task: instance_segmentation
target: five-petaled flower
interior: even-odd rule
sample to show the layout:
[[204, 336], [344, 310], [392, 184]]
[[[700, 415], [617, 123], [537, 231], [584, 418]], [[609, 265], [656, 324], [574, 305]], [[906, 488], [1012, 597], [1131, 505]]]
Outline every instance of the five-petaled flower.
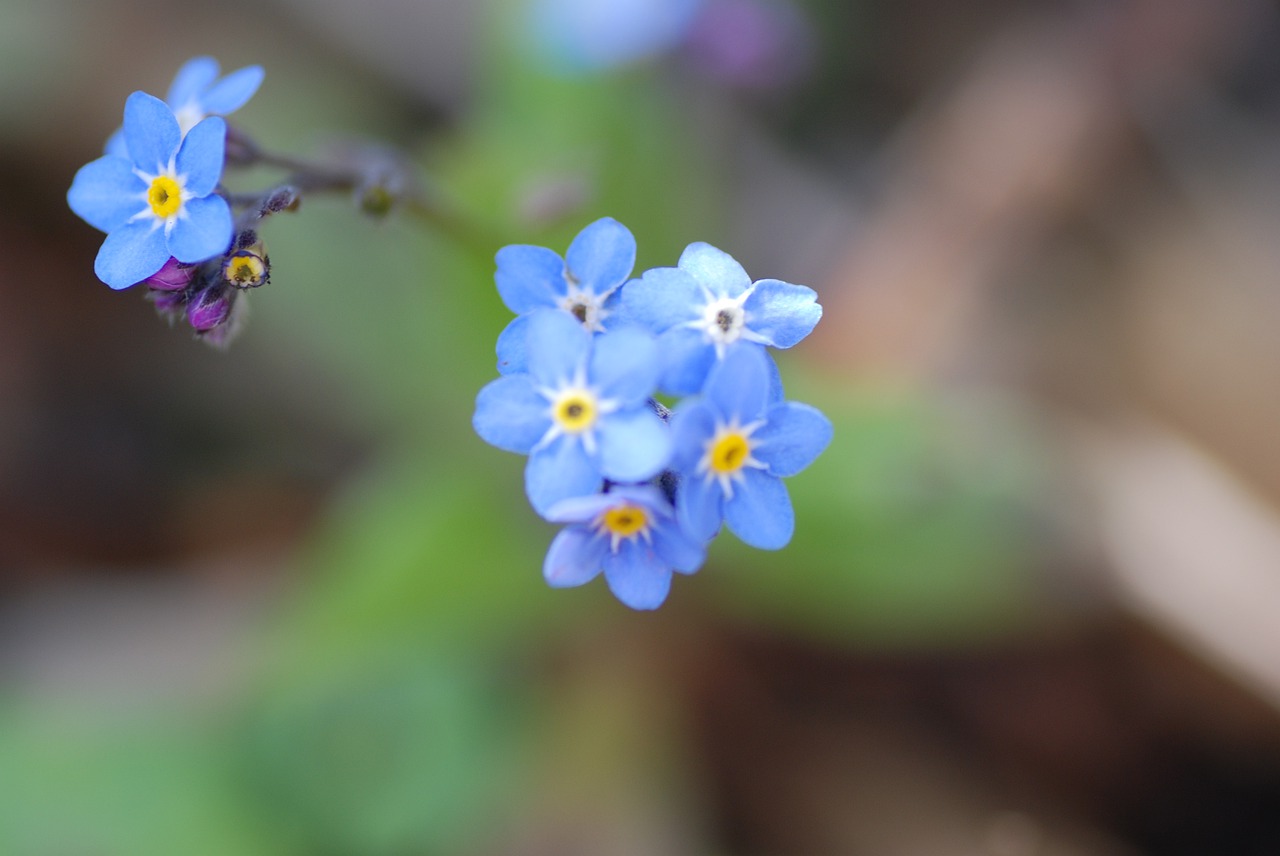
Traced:
[[[246, 66], [219, 79], [220, 65], [213, 57], [201, 56], [184, 63], [175, 76], [166, 97], [166, 102], [172, 110], [184, 135], [206, 117], [227, 115], [239, 109], [255, 94], [265, 76], [261, 65]], [[128, 145], [122, 129], [118, 129], [108, 138], [104, 153], [129, 158]]]
[[572, 241], [564, 258], [548, 248], [532, 245], [508, 245], [497, 252], [495, 281], [504, 304], [518, 315], [500, 335], [497, 343], [498, 371], [504, 375], [527, 371], [527, 330], [529, 314], [543, 308], [558, 308], [572, 315], [588, 330], [595, 333], [604, 331], [617, 303], [618, 288], [630, 277], [636, 255], [636, 243], [631, 232], [616, 220], [606, 217], [587, 225]]
[[667, 463], [671, 448], [671, 434], [648, 400], [655, 388], [658, 366], [656, 346], [652, 336], [638, 327], [622, 326], [597, 339], [566, 312], [543, 310], [531, 314], [527, 328], [529, 372], [503, 376], [484, 387], [478, 395], [473, 424], [478, 434], [494, 446], [529, 456], [525, 473], [526, 493], [534, 509], [544, 516], [557, 501], [598, 493], [605, 479], [616, 482], [640, 482], [658, 475]]
[[769, 402], [769, 369], [765, 352], [760, 348], [737, 345], [727, 349], [724, 358], [711, 369], [702, 396], [682, 403], [670, 420], [675, 444], [672, 465], [680, 474], [677, 508], [680, 522], [693, 537], [707, 539], [714, 535], [723, 521], [745, 544], [764, 549], [778, 549], [789, 543], [794, 527], [794, 515], [787, 490], [781, 479], [805, 469], [829, 443], [833, 432], [830, 421], [817, 409], [797, 402]]
[[544, 578], [553, 587], [581, 586], [603, 572], [610, 589], [621, 602], [635, 609], [655, 609], [666, 599], [674, 571], [688, 574], [698, 570], [705, 557], [705, 544], [691, 537], [678, 525], [671, 504], [661, 490], [651, 485], [618, 485], [603, 493], [567, 499], [553, 504], [545, 516], [552, 522], [570, 524], [555, 537], [544, 560]]
[[623, 288], [621, 294], [622, 311], [629, 320], [648, 326], [658, 336], [664, 363], [659, 388], [676, 396], [698, 393], [713, 365], [737, 342], [789, 349], [809, 334], [823, 314], [813, 289], [768, 278], [753, 283], [741, 265], [726, 253], [701, 241], [686, 247], [675, 268], [654, 268]]
[[215, 192], [223, 172], [226, 131], [225, 121], [214, 116], [200, 121], [184, 136], [170, 106], [148, 94], [136, 91], [126, 101], [123, 130], [129, 157], [107, 154], [79, 169], [68, 193], [69, 206], [92, 226], [108, 233], [95, 261], [95, 273], [113, 289], [125, 289], [158, 273], [171, 258], [186, 264], [204, 261], [227, 251], [232, 237], [232, 216], [227, 202]]

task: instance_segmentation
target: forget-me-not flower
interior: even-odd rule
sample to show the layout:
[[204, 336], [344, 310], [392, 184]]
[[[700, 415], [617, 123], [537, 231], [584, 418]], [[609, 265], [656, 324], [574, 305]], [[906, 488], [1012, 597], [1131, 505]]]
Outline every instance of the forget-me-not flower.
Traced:
[[648, 402], [655, 389], [658, 366], [656, 343], [648, 332], [635, 326], [622, 326], [596, 338], [569, 313], [544, 309], [531, 315], [527, 326], [528, 373], [502, 376], [479, 392], [472, 425], [483, 439], [500, 448], [529, 456], [525, 473], [526, 493], [534, 509], [544, 516], [557, 501], [597, 493], [606, 479], [617, 482], [641, 482], [658, 474], [668, 462], [671, 446], [670, 431]]
[[500, 334], [497, 345], [498, 369], [503, 375], [527, 371], [526, 339], [530, 313], [543, 308], [558, 308], [572, 315], [586, 329], [594, 333], [604, 331], [617, 303], [617, 290], [630, 276], [636, 258], [636, 242], [631, 232], [616, 220], [606, 217], [591, 223], [573, 239], [564, 258], [548, 248], [532, 245], [508, 245], [497, 251], [495, 282], [505, 305], [518, 316]]
[[555, 537], [544, 560], [544, 578], [553, 587], [581, 586], [603, 572], [610, 589], [621, 602], [635, 609], [654, 609], [664, 601], [670, 589], [673, 571], [692, 573], [700, 567], [705, 557], [705, 546], [682, 530], [675, 519], [674, 510], [663, 492], [652, 485], [618, 485], [603, 493], [566, 499], [551, 506], [546, 515], [551, 522], [571, 524]]
[[654, 268], [621, 290], [622, 311], [629, 320], [646, 325], [658, 335], [664, 365], [659, 388], [676, 396], [698, 393], [714, 363], [725, 356], [726, 349], [739, 342], [789, 349], [809, 334], [823, 314], [813, 289], [768, 278], [753, 283], [741, 265], [725, 252], [700, 241], [687, 246], [675, 268]]
[[197, 263], [226, 252], [232, 240], [232, 215], [226, 200], [215, 193], [223, 170], [226, 133], [225, 121], [215, 116], [202, 120], [184, 136], [170, 106], [144, 92], [134, 92], [125, 104], [123, 131], [129, 157], [107, 154], [79, 169], [67, 194], [70, 207], [91, 225], [108, 234], [95, 260], [95, 273], [114, 290], [130, 287], [157, 273], [172, 258], [183, 263]]
[[590, 72], [618, 67], [671, 50], [686, 38], [705, 0], [530, 0], [528, 33], [533, 45], [550, 67], [567, 72]]
[[711, 369], [701, 397], [681, 403], [670, 420], [675, 443], [672, 466], [680, 475], [677, 505], [680, 522], [693, 537], [706, 539], [713, 536], [723, 521], [743, 542], [761, 549], [779, 549], [788, 543], [794, 531], [794, 515], [787, 489], [780, 479], [797, 473], [809, 465], [830, 442], [832, 424], [819, 410], [804, 404], [783, 401], [769, 402], [769, 370], [764, 349], [740, 344], [727, 348], [723, 359]]
[[[173, 111], [181, 131], [184, 135], [206, 117], [227, 115], [239, 109], [256, 93], [264, 77], [264, 69], [259, 65], [246, 66], [219, 79], [220, 65], [213, 57], [201, 56], [189, 60], [177, 72], [166, 97], [166, 102]], [[127, 141], [122, 129], [117, 129], [106, 142], [105, 153], [129, 158]]]

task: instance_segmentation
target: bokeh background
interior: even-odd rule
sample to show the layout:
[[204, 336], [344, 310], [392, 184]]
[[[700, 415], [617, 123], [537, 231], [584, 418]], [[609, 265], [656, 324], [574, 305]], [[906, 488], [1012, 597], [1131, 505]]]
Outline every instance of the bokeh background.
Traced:
[[[1022, 0], [549, 0], [261, 0], [207, 4], [0, 1], [0, 853], [20, 856], [538, 854], [866, 854], [870, 856], [1096, 856], [1280, 854], [1280, 12], [1263, 0], [1125, 0], [1047, 4]], [[656, 614], [627, 611], [600, 584], [552, 592], [539, 575], [552, 532], [523, 501], [520, 459], [485, 446], [469, 429], [474, 393], [494, 375], [492, 343], [508, 317], [492, 285], [492, 252], [509, 241], [563, 248], [582, 225], [608, 214], [627, 224], [639, 239], [638, 269], [674, 263], [685, 243], [704, 239], [733, 253], [753, 275], [813, 285], [826, 311], [816, 333], [779, 360], [790, 397], [820, 406], [836, 424], [833, 446], [790, 486], [799, 521], [794, 543], [779, 553], [752, 552], [724, 536]], [[315, 197], [265, 226], [274, 270], [240, 339], [222, 353], [161, 322], [137, 292], [112, 293], [91, 274], [100, 236], [66, 209], [65, 192], [77, 167], [97, 156], [133, 89], [162, 94], [180, 63], [197, 53], [267, 68], [263, 89], [232, 121], [273, 150], [323, 157], [344, 139], [396, 145], [462, 231], [396, 216], [372, 222], [343, 197]], [[227, 178], [239, 190], [279, 179], [267, 171]]]

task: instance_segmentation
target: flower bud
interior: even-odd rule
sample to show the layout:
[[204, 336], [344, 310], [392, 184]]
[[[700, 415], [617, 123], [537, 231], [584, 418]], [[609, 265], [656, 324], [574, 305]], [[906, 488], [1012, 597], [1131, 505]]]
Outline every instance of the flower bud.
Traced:
[[195, 276], [198, 265], [186, 265], [171, 257], [156, 273], [146, 279], [142, 283], [153, 289], [168, 292], [179, 291], [187, 287]]
[[270, 281], [270, 263], [263, 244], [255, 231], [248, 229], [240, 233], [235, 244], [235, 250], [224, 259], [222, 266], [222, 279], [234, 288], [241, 289], [256, 288]]
[[215, 282], [195, 293], [187, 304], [187, 319], [192, 328], [201, 333], [209, 331], [222, 324], [230, 317], [232, 306], [236, 292], [224, 282]]

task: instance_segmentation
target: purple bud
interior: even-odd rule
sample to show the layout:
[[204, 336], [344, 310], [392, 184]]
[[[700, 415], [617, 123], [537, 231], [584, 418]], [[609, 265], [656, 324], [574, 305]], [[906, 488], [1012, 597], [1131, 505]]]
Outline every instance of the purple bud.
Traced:
[[815, 37], [810, 22], [796, 5], [785, 0], [709, 0], [691, 31], [684, 47], [689, 58], [706, 73], [730, 85], [757, 90], [781, 89], [793, 83], [807, 72], [813, 59]]
[[187, 297], [187, 293], [183, 290], [168, 291], [150, 288], [147, 291], [147, 297], [153, 304], [160, 316], [172, 324], [174, 320], [182, 314]]
[[195, 294], [187, 304], [187, 318], [190, 325], [198, 332], [206, 332], [225, 322], [230, 316], [235, 292], [221, 282], [215, 282]]
[[153, 289], [161, 291], [179, 291], [187, 287], [195, 275], [198, 266], [192, 265], [186, 265], [171, 257], [156, 273], [146, 279], [142, 283]]

